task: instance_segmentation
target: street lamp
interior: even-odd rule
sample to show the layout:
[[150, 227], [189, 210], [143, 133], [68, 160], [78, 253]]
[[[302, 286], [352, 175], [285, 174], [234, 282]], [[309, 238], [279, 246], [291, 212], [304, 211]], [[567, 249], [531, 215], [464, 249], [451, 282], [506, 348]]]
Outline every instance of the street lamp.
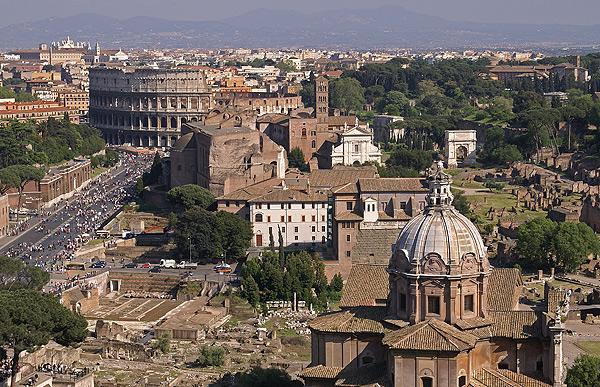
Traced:
[[192, 253], [192, 249], [191, 236], [188, 237], [189, 245], [189, 261], [187, 262], [191, 263]]

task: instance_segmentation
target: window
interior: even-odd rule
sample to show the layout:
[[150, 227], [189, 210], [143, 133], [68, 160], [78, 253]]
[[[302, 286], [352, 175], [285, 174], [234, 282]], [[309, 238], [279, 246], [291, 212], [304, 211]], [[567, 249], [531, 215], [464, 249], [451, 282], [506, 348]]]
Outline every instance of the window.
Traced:
[[259, 202], [256, 206], [257, 209], [262, 209], [262, 204], [260, 203]]
[[348, 234], [347, 236], [346, 234], [346, 241], [349, 242], [350, 242], [351, 238], [352, 237]]
[[315, 222], [316, 221], [316, 217], [317, 216], [313, 215], [311, 217], [312, 222]]
[[[312, 241], [315, 241], [316, 240], [316, 236], [313, 235], [312, 237]], [[314, 243], [313, 244], [314, 246]]]
[[270, 209], [270, 204], [267, 204], [267, 209]]
[[421, 387], [433, 387], [433, 378], [431, 377], [421, 377]]
[[401, 311], [406, 311], [406, 294], [402, 293], [400, 293], [399, 306]]
[[316, 226], [312, 226], [311, 228], [313, 233], [316, 232]]
[[314, 203], [312, 203], [311, 206], [312, 209], [315, 209], [316, 208], [316, 204]]
[[311, 148], [315, 149], [316, 147], [316, 142], [317, 141], [313, 140], [311, 142]]
[[303, 214], [301, 218], [302, 222], [305, 222], [306, 220], [305, 214], [304, 216]]
[[292, 216], [288, 216], [288, 222], [292, 222]]
[[290, 203], [288, 203], [288, 209], [291, 209], [292, 208], [292, 204]]
[[301, 206], [302, 209], [305, 209], [305, 203], [302, 203]]
[[269, 222], [270, 224], [271, 220], [271, 216], [267, 216], [267, 222]]
[[321, 220], [322, 221], [324, 222], [325, 220], [325, 215], [322, 215]]
[[428, 296], [427, 299], [428, 303], [427, 304], [427, 313], [430, 314], [434, 314], [439, 315], [440, 313], [440, 297], [438, 296]]
[[465, 295], [464, 298], [464, 311], [469, 312], [474, 312], [474, 296], [472, 295]]
[[255, 222], [262, 222], [263, 220], [263, 215], [261, 214], [256, 214], [255, 217]]
[[458, 380], [458, 387], [462, 387], [466, 386], [466, 376], [462, 375], [464, 376], [460, 376]]
[[321, 230], [322, 228], [322, 232], [325, 232], [326, 231], [325, 226], [322, 226]]
[[285, 207], [283, 203], [281, 205], [281, 209], [284, 209]]
[[359, 153], [359, 145], [354, 145], [354, 151], [355, 153]]
[[346, 251], [346, 257], [350, 257], [351, 255], [351, 251]]
[[281, 227], [282, 233], [285, 233], [286, 230], [285, 227], [282, 227], [282, 229]]
[[281, 218], [280, 222], [281, 220], [281, 222], [285, 222], [285, 216], [282, 215]]
[[543, 360], [539, 359], [538, 359], [536, 363], [536, 371], [540, 373], [543, 373]]
[[353, 202], [346, 202], [346, 207], [348, 211], [352, 211], [353, 209]]
[[297, 234], [294, 238], [296, 241], [300, 238], [298, 236]]
[[298, 226], [294, 227], [294, 232], [297, 233], [298, 231], [298, 227], [296, 227]]
[[229, 207], [230, 206], [230, 202], [228, 201], [225, 202], [226, 207]]
[[405, 202], [401, 202], [400, 204], [400, 208], [402, 209], [406, 209], [406, 207], [407, 203]]

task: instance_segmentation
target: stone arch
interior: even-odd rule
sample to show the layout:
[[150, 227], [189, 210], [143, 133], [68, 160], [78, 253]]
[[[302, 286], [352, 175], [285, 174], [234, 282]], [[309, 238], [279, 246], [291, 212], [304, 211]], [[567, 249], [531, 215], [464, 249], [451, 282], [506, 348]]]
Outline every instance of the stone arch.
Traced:
[[462, 164], [467, 159], [468, 155], [468, 151], [467, 147], [463, 145], [459, 145], [458, 147], [457, 145], [456, 151], [455, 151], [457, 163]]

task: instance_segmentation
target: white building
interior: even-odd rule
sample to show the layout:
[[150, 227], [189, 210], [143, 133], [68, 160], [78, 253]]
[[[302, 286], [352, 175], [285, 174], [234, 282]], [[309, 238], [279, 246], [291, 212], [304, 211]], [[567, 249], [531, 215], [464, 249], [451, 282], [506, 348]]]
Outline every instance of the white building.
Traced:
[[250, 220], [253, 232], [252, 247], [268, 247], [272, 243], [276, 248], [279, 244], [279, 231], [282, 235], [284, 247], [303, 249], [320, 249], [326, 245], [328, 232], [327, 228], [328, 220], [328, 195], [321, 191], [289, 189], [284, 187], [248, 201], [250, 212]]
[[445, 133], [445, 145], [446, 161], [448, 168], [455, 168], [459, 166], [472, 164], [476, 162], [477, 138], [477, 134], [476, 130], [447, 130]]
[[340, 140], [332, 149], [330, 158], [332, 166], [340, 164], [350, 166], [357, 162], [361, 164], [368, 162], [372, 162], [381, 163], [381, 152], [378, 147], [373, 144], [373, 132], [368, 128], [363, 128], [356, 126], [340, 134]]

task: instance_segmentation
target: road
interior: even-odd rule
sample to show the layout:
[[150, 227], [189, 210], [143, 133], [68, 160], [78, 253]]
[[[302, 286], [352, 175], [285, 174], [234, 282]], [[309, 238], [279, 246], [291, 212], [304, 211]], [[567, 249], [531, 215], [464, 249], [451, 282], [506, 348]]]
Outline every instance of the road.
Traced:
[[60, 261], [70, 257], [77, 248], [81, 246], [84, 233], [91, 235], [124, 204], [135, 198], [135, 185], [139, 176], [150, 167], [153, 157], [121, 154], [121, 160], [118, 166], [93, 181], [86, 187], [69, 199], [63, 201], [54, 207], [49, 215], [33, 217], [27, 230], [15, 237], [7, 237], [0, 239], [0, 253], [19, 258], [26, 262], [50, 269]]

